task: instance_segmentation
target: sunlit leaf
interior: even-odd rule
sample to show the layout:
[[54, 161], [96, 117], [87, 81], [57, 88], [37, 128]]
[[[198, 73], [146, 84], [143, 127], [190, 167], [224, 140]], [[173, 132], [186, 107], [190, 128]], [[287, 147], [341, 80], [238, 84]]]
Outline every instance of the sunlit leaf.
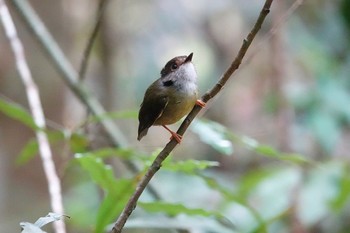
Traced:
[[53, 213], [49, 213], [48, 215], [44, 217], [40, 217], [33, 225], [33, 223], [25, 222], [21, 222], [20, 225], [22, 229], [21, 233], [46, 233], [45, 231], [41, 230], [41, 228], [49, 223], [56, 221], [58, 221], [62, 219], [62, 217], [67, 217], [67, 216], [60, 214]]
[[[297, 163], [311, 163], [311, 161], [306, 158], [302, 155], [294, 153], [285, 153], [281, 152], [269, 145], [261, 144], [256, 140], [247, 136], [239, 136], [230, 131], [224, 126], [212, 121], [206, 120], [197, 120], [191, 125], [194, 125], [193, 131], [197, 133], [201, 138], [205, 142], [209, 144], [218, 150], [222, 153], [227, 154], [231, 154], [233, 151], [233, 149], [231, 141], [238, 143], [242, 145], [248, 149], [253, 151], [259, 154], [269, 157], [273, 157], [280, 160], [292, 162]], [[228, 145], [228, 147], [225, 146], [225, 144]], [[226, 141], [230, 143], [227, 144]]]
[[20, 225], [22, 229], [21, 233], [46, 233], [46, 232], [40, 229], [41, 228], [35, 225], [35, 224], [27, 222], [21, 222]]
[[58, 221], [62, 219], [63, 217], [67, 217], [65, 216], [64, 215], [50, 212], [49, 214], [48, 212], [48, 215], [44, 217], [40, 217], [34, 224], [39, 227], [41, 227], [48, 224], [49, 223], [56, 221]]
[[76, 154], [75, 157], [82, 167], [82, 168], [88, 172], [94, 182], [99, 185], [99, 186], [105, 190], [109, 190], [110, 189], [115, 185], [116, 185], [116, 180], [112, 170], [111, 166], [104, 164], [102, 160], [99, 158], [94, 158], [96, 157], [80, 154]]
[[197, 134], [204, 143], [206, 143], [211, 146], [216, 150], [221, 153], [225, 155], [232, 155], [233, 151], [233, 146], [230, 140], [227, 139], [225, 127], [221, 125], [218, 123], [211, 121], [200, 120], [196, 120], [192, 123], [191, 128], [191, 130]]

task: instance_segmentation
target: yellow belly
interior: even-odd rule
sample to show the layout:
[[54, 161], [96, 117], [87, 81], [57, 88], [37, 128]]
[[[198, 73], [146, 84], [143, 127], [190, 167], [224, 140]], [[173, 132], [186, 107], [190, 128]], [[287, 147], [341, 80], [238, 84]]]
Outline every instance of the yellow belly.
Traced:
[[195, 104], [197, 98], [197, 94], [193, 92], [193, 95], [177, 96], [177, 98], [171, 98], [170, 97], [169, 102], [160, 117], [155, 121], [154, 125], [169, 125], [174, 123], [178, 121], [190, 112]]

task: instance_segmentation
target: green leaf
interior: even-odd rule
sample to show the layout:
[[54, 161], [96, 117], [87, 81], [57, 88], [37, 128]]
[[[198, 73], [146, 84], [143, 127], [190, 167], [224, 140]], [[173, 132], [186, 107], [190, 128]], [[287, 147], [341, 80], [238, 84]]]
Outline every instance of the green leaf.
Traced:
[[96, 116], [96, 115], [89, 117], [88, 122], [93, 123], [99, 122], [104, 120], [107, 119], [127, 119], [131, 118], [132, 119], [136, 119], [138, 115], [138, 111], [134, 110], [126, 110], [126, 111], [108, 112], [102, 115], [100, 115]]
[[[88, 143], [86, 137], [82, 135], [75, 133], [72, 134], [68, 133], [68, 134], [63, 131], [59, 131], [45, 130], [46, 133], [48, 137], [50, 144], [53, 144], [68, 139], [73, 152], [80, 151], [85, 151]], [[30, 139], [21, 151], [19, 155], [16, 160], [17, 165], [22, 165], [28, 162], [36, 156], [39, 152], [39, 147], [36, 138], [32, 138], [34, 139]]]
[[125, 206], [130, 196], [134, 189], [135, 183], [131, 180], [121, 179], [116, 181], [115, 186], [110, 188], [100, 206], [97, 215], [95, 233], [100, 233], [105, 232], [105, 227], [113, 221], [121, 212]]
[[39, 128], [35, 123], [30, 113], [26, 112], [28, 111], [22, 107], [21, 106], [14, 103], [11, 103], [0, 98], [0, 111], [2, 112], [9, 117], [22, 123], [30, 128], [34, 130], [38, 130]]
[[220, 184], [219, 183], [216, 179], [203, 175], [199, 174], [197, 175], [202, 178], [205, 181], [206, 185], [212, 189], [216, 190], [228, 201], [234, 201], [239, 203], [243, 205], [245, 205], [244, 203], [244, 199], [238, 196], [235, 191], [224, 186]]
[[116, 180], [113, 173], [111, 166], [104, 164], [102, 160], [100, 158], [96, 158], [92, 156], [81, 154], [76, 154], [75, 157], [82, 167], [82, 168], [88, 172], [94, 182], [100, 186], [100, 187], [106, 191], [107, 191], [116, 184]]
[[240, 182], [239, 183], [237, 193], [241, 198], [247, 198], [251, 192], [253, 192], [257, 185], [259, 185], [262, 181], [266, 179], [274, 173], [276, 171], [273, 169], [258, 169], [250, 172], [243, 176]]
[[271, 146], [263, 144], [261, 144], [256, 140], [252, 138], [245, 136], [239, 136], [231, 132], [226, 133], [230, 139], [235, 142], [239, 143], [244, 146], [248, 149], [253, 151], [256, 153], [269, 157], [275, 158], [283, 161], [287, 161], [299, 164], [308, 163], [312, 164], [313, 162], [305, 157], [305, 156], [295, 153], [284, 153], [277, 150]]
[[189, 159], [188, 160], [175, 162], [170, 159], [166, 159], [162, 165], [162, 168], [167, 170], [179, 172], [183, 172], [189, 174], [195, 174], [199, 170], [203, 170], [211, 167], [215, 167], [219, 166], [219, 162], [215, 161], [197, 160]]
[[203, 142], [209, 145], [219, 152], [225, 155], [232, 155], [233, 151], [233, 146], [231, 142], [227, 138], [226, 132], [227, 132], [226, 128], [220, 124], [212, 121], [200, 120], [196, 120], [192, 123], [191, 128], [191, 130], [197, 134]]
[[16, 160], [16, 164], [18, 165], [22, 165], [25, 164], [36, 156], [38, 152], [38, 144], [36, 139], [34, 138], [35, 139], [30, 139], [25, 146], [21, 151], [19, 155]]
[[278, 152], [273, 148], [269, 146], [265, 145], [260, 145], [258, 146], [253, 150], [257, 153], [267, 156], [272, 157], [276, 157], [278, 156]]
[[[28, 162], [36, 156], [39, 152], [39, 148], [38, 143], [36, 138], [32, 138], [34, 139], [30, 139], [21, 151], [19, 155], [16, 160], [16, 162], [18, 165], [22, 165]], [[50, 144], [56, 142], [63, 139], [63, 133], [59, 131], [53, 131], [45, 130], [49, 140]]]
[[193, 130], [195, 132], [200, 136], [202, 140], [210, 145], [222, 153], [227, 154], [232, 154], [233, 150], [231, 141], [238, 143], [251, 150], [259, 154], [269, 157], [277, 158], [277, 159], [285, 161], [293, 162], [298, 164], [303, 163], [310, 163], [312, 162], [300, 154], [292, 153], [284, 153], [277, 150], [271, 146], [263, 144], [261, 144], [256, 140], [252, 138], [245, 136], [239, 136], [230, 131], [224, 126], [212, 121], [205, 120], [197, 120], [191, 125], [194, 125]]
[[[258, 211], [249, 204], [248, 197], [247, 195], [243, 195], [241, 194], [245, 191], [246, 187], [239, 188], [242, 190], [235, 191], [226, 187], [225, 187], [216, 180], [210, 177], [202, 175], [199, 175], [206, 183], [209, 187], [213, 189], [218, 191], [224, 198], [227, 204], [227, 205], [231, 205], [232, 203], [236, 203], [240, 204], [235, 206], [237, 206], [241, 205], [244, 208], [253, 216], [256, 223], [257, 223], [257, 227], [261, 230], [258, 232], [267, 232], [267, 223], [262, 217]], [[239, 223], [236, 225], [240, 225], [243, 223]], [[257, 181], [256, 186], [258, 183]]]
[[198, 208], [189, 208], [187, 207], [182, 204], [177, 204], [161, 202], [139, 202], [139, 206], [145, 210], [149, 212], [154, 212], [152, 213], [158, 212], [162, 212], [167, 214], [168, 215], [173, 216], [181, 214], [193, 215], [197, 215], [206, 217], [210, 217], [211, 216], [221, 218], [225, 218], [224, 216], [219, 213], [214, 211], [210, 211]]
[[76, 133], [73, 133], [69, 138], [69, 144], [71, 148], [71, 150], [75, 153], [81, 153], [86, 151], [89, 143], [88, 140], [85, 135], [80, 134]]
[[349, 199], [350, 195], [350, 171], [349, 164], [342, 169], [342, 173], [339, 178], [337, 184], [338, 189], [338, 193], [334, 199], [330, 202], [332, 206], [335, 210], [340, 210], [345, 207], [346, 204]]
[[91, 155], [81, 154], [76, 154], [76, 158], [79, 163], [83, 169], [87, 171], [91, 177], [93, 181], [105, 191], [105, 197], [100, 206], [97, 216], [95, 232], [98, 233], [104, 232], [106, 226], [111, 223], [122, 210], [126, 203], [135, 186], [135, 182], [132, 180], [120, 179], [116, 179], [113, 173], [112, 168], [108, 165], [104, 164], [101, 158], [95, 157]]
[[113, 156], [114, 156], [125, 159], [140, 159], [140, 161], [143, 157], [142, 158], [136, 155], [133, 149], [127, 148], [111, 148], [107, 147], [109, 148], [102, 148], [94, 151], [90, 151], [85, 153], [81, 153], [82, 156], [90, 156], [98, 158], [107, 158]]

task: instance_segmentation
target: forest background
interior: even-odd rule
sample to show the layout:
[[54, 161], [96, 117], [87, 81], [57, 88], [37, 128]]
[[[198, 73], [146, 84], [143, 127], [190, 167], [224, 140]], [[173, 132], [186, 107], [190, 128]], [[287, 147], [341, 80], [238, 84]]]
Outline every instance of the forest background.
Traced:
[[[150, 183], [162, 200], [155, 201], [151, 191], [144, 193], [137, 208], [127, 223], [127, 232], [173, 232], [168, 228], [191, 232], [348, 232], [349, 224], [350, 166], [349, 162], [350, 138], [350, 1], [301, 0], [295, 1], [275, 1], [267, 18], [238, 70], [219, 95], [210, 101], [186, 133], [183, 141]], [[71, 219], [64, 219], [69, 232], [99, 232], [116, 219], [131, 191], [126, 189], [122, 201], [111, 210], [108, 193], [114, 192], [103, 184], [106, 177], [122, 187], [132, 187], [142, 173], [134, 174], [124, 163], [135, 162], [141, 171], [147, 168], [157, 152], [168, 142], [168, 133], [160, 127], [153, 127], [141, 142], [136, 141], [137, 112], [147, 86], [158, 77], [160, 70], [168, 60], [175, 56], [194, 53], [193, 61], [197, 69], [200, 93], [204, 93], [213, 86], [232, 61], [246, 36], [254, 25], [263, 4], [262, 0], [172, 1], [159, 0], [145, 1], [127, 1], [106, 1], [97, 37], [82, 81], [91, 95], [96, 97], [109, 113], [94, 118], [69, 86], [26, 25], [12, 1], [7, 1], [33, 77], [39, 91], [48, 127], [47, 133], [61, 185], [65, 212]], [[32, 125], [25, 88], [16, 69], [16, 61], [3, 27], [0, 29], [0, 232], [17, 232], [21, 221], [32, 222], [51, 211], [48, 186], [35, 137], [36, 128]], [[31, 0], [30, 4], [52, 35], [73, 67], [79, 72], [86, 47], [98, 15], [99, 1], [45, 1]], [[122, 149], [113, 148], [100, 123], [111, 119], [119, 130]], [[179, 124], [170, 127], [176, 130]]]

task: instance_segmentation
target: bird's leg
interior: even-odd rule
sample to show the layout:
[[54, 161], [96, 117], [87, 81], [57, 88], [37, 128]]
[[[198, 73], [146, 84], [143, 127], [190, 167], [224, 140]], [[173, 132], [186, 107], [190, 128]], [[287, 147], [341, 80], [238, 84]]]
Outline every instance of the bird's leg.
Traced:
[[171, 130], [165, 125], [162, 125], [166, 130], [170, 132], [172, 136], [171, 136], [170, 140], [172, 140], [174, 138], [178, 143], [179, 144], [180, 144], [182, 140], [182, 136]]
[[199, 99], [195, 101], [197, 102], [195, 104], [203, 108], [206, 106], [206, 103], [203, 101]]

